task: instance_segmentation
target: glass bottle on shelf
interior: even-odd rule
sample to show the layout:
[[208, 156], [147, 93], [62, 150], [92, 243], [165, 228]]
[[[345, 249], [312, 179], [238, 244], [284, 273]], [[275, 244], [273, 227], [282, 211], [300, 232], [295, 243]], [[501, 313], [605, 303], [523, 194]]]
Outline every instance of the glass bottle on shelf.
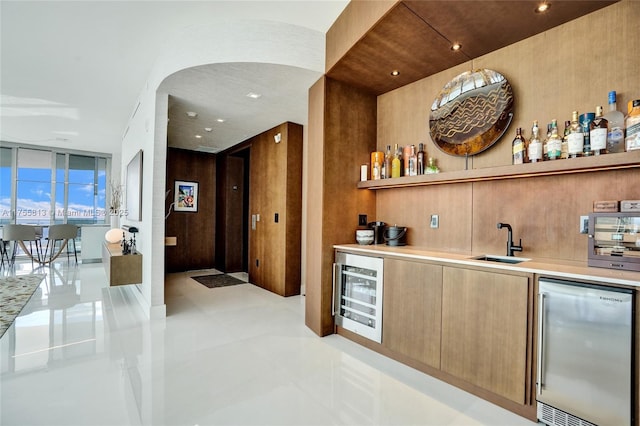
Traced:
[[403, 150], [402, 155], [404, 176], [409, 176], [410, 174], [410, 163], [411, 147], [410, 145], [406, 145]]
[[591, 149], [590, 134], [590, 125], [595, 117], [595, 113], [591, 112], [589, 113], [584, 113], [580, 115], [579, 119], [579, 123], [581, 124], [584, 137], [584, 145], [582, 156], [591, 156], [593, 153]]
[[591, 149], [594, 155], [606, 154], [607, 150], [608, 121], [603, 116], [603, 110], [602, 106], [597, 106], [594, 120], [590, 124], [590, 141]]
[[411, 145], [410, 147], [409, 154], [409, 176], [416, 176], [417, 174], [417, 157], [416, 152], [415, 145]]
[[547, 131], [546, 136], [543, 143], [543, 159], [545, 160], [549, 160], [548, 153], [548, 142], [551, 135], [551, 123], [547, 123]]
[[571, 132], [571, 121], [567, 120], [566, 122], [565, 120], [565, 126], [562, 140], [561, 151], [561, 159], [565, 159], [569, 158], [568, 149], [568, 137]]
[[381, 180], [381, 171], [384, 159], [384, 155], [381, 151], [376, 151], [371, 153], [371, 180]]
[[576, 158], [580, 156], [583, 152], [584, 146], [584, 135], [580, 124], [578, 118], [578, 111], [573, 111], [572, 115], [572, 119], [570, 123], [570, 131], [567, 137], [568, 143], [568, 151], [570, 158]]
[[416, 153], [417, 163], [417, 174], [422, 176], [425, 172], [425, 158], [424, 145], [423, 143], [419, 143], [419, 149], [417, 155]]
[[395, 143], [395, 150], [392, 161], [391, 172], [391, 177], [394, 178], [402, 176], [400, 170], [401, 172], [402, 165], [401, 167], [400, 150], [397, 143], [396, 145]]
[[529, 161], [533, 163], [540, 161], [542, 161], [542, 144], [539, 138], [539, 132], [538, 121], [534, 119], [533, 123], [531, 140], [528, 146], [528, 153]]
[[428, 165], [426, 169], [426, 174], [432, 174], [439, 173], [440, 170], [439, 169], [436, 165], [435, 163], [435, 159], [431, 157], [429, 157], [428, 161]]
[[608, 94], [609, 111], [603, 116], [608, 122], [609, 127], [607, 137], [607, 151], [610, 153], [625, 152], [624, 136], [625, 124], [624, 114], [617, 110], [616, 91], [610, 91]]
[[638, 100], [633, 100], [631, 104], [632, 108], [629, 113], [626, 119], [626, 136], [625, 143], [627, 151], [636, 150], [640, 149], [640, 99], [636, 99]]
[[522, 134], [522, 128], [518, 127], [516, 130], [516, 135], [512, 143], [512, 160], [513, 164], [522, 164], [526, 162], [527, 153], [526, 150], [526, 142]]
[[550, 134], [549, 138], [547, 142], [547, 155], [549, 160], [554, 160], [560, 158], [561, 154], [561, 146], [562, 140], [558, 134], [557, 124], [557, 120], [553, 119], [551, 123]]
[[382, 171], [382, 179], [386, 179], [391, 177], [391, 162], [393, 157], [391, 151], [391, 146], [387, 144]]

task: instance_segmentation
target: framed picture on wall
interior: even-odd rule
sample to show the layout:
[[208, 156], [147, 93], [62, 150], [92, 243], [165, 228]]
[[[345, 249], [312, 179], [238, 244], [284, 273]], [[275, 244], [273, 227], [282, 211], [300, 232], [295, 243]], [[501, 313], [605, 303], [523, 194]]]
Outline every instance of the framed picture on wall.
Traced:
[[197, 212], [198, 206], [198, 182], [179, 181], [175, 181], [175, 188], [174, 211], [179, 212]]

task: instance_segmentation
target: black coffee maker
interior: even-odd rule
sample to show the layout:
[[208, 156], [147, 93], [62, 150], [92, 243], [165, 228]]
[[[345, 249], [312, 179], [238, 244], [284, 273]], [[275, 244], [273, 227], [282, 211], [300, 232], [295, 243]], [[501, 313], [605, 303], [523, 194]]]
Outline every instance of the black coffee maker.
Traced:
[[374, 230], [374, 240], [373, 244], [384, 244], [385, 242], [384, 235], [384, 231], [386, 226], [385, 222], [379, 221], [375, 221], [377, 222], [372, 222], [368, 223], [368, 228]]

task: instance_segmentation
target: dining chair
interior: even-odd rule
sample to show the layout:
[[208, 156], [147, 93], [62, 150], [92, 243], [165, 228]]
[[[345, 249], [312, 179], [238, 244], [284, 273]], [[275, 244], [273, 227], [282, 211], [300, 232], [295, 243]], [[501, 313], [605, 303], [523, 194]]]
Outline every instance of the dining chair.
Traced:
[[49, 228], [47, 240], [47, 245], [45, 251], [45, 257], [49, 249], [49, 245], [51, 242], [51, 250], [49, 258], [49, 262], [53, 262], [55, 252], [56, 244], [58, 241], [65, 242], [66, 240], [67, 248], [67, 257], [69, 261], [69, 241], [72, 241], [73, 245], [73, 250], [76, 263], [77, 263], [77, 253], [75, 239], [78, 233], [78, 226], [71, 224], [60, 224], [58, 225], [51, 225]]
[[4, 237], [3, 237], [1, 238], [0, 239], [0, 268], [4, 267], [6, 260], [6, 264], [9, 265], [8, 250], [9, 242], [4, 239]]
[[9, 266], [12, 267], [15, 263], [15, 259], [17, 252], [17, 247], [19, 242], [29, 242], [29, 254], [33, 262], [33, 243], [36, 247], [37, 262], [40, 260], [40, 249], [39, 240], [36, 235], [36, 228], [30, 225], [12, 224], [5, 224], [3, 227], [3, 234], [2, 239], [10, 244], [13, 240], [13, 248], [11, 257], [9, 261]]

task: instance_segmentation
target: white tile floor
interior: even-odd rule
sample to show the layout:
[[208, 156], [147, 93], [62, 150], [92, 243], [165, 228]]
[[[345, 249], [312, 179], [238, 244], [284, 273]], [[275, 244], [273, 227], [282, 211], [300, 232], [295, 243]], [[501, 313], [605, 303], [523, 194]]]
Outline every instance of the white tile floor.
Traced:
[[[135, 286], [107, 287], [102, 263], [67, 267], [66, 259], [44, 269], [48, 276], [22, 313], [0, 341], [0, 425], [7, 425], [348, 425], [530, 425], [534, 423], [337, 336], [319, 338], [304, 326], [304, 297], [282, 298], [249, 284], [209, 289], [184, 274], [168, 275], [166, 285], [167, 319], [151, 322], [144, 318], [132, 294]], [[17, 274], [30, 273], [31, 263], [17, 266]]]

